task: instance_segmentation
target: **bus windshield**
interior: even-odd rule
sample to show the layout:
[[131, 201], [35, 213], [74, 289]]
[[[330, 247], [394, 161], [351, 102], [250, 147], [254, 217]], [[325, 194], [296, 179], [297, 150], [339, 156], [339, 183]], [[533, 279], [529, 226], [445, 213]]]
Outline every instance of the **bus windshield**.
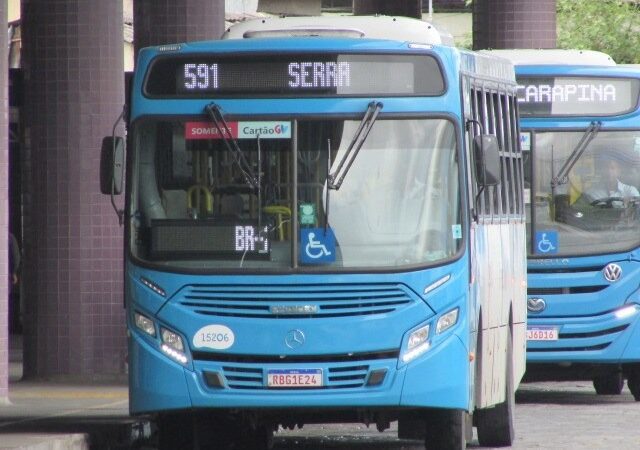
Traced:
[[[374, 267], [394, 268], [435, 263], [455, 256], [462, 244], [460, 186], [455, 127], [451, 121], [438, 118], [385, 119], [380, 116], [364, 142], [339, 190], [327, 189], [327, 176], [342, 159], [358, 128], [361, 120], [294, 120], [229, 122], [229, 129], [247, 163], [247, 168], [240, 167], [212, 122], [201, 119], [150, 119], [138, 121], [132, 128], [133, 170], [131, 195], [130, 246], [133, 257], [170, 268], [217, 270], [349, 270]], [[256, 184], [247, 182], [248, 171], [257, 180]]]
[[529, 253], [535, 255], [574, 256], [625, 251], [638, 246], [640, 239], [637, 231], [640, 224], [640, 131], [602, 131], [590, 133], [589, 139], [584, 139], [585, 131], [531, 133], [524, 141], [531, 142], [531, 153], [525, 157], [532, 159], [525, 164], [530, 204], [529, 227]]

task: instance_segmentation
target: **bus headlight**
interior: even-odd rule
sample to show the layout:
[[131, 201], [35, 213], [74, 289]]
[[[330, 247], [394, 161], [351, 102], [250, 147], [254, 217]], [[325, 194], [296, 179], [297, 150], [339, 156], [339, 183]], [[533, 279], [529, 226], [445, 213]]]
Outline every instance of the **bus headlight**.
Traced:
[[140, 313], [136, 312], [134, 314], [134, 321], [137, 328], [146, 334], [150, 336], [155, 337], [156, 333], [155, 325], [152, 319]]
[[176, 333], [165, 328], [161, 328], [161, 336], [162, 344], [161, 348], [163, 352], [175, 360], [183, 364], [186, 364], [188, 360], [184, 352], [185, 350], [183, 342], [181, 337]]
[[633, 316], [638, 310], [638, 309], [637, 305], [633, 304], [631, 305], [625, 306], [622, 308], [615, 311], [614, 314], [615, 315], [617, 319], [624, 319]]
[[458, 320], [459, 308], [455, 308], [441, 316], [438, 320], [436, 326], [436, 333], [440, 334], [447, 330], [456, 324]]
[[407, 363], [426, 352], [430, 347], [430, 343], [428, 339], [429, 335], [430, 325], [425, 325], [411, 332], [407, 341], [406, 348], [402, 355], [402, 362]]

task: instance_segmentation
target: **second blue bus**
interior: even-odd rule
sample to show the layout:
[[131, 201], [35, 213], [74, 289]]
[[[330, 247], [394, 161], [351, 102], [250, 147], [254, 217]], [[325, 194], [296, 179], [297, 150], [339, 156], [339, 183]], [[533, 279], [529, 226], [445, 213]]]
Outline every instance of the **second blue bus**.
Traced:
[[528, 217], [528, 321], [527, 376], [531, 378], [591, 378], [597, 394], [620, 394], [625, 379], [635, 399], [640, 401], [640, 68], [619, 66], [607, 55], [599, 52], [579, 50], [513, 50], [495, 52], [510, 59], [515, 63], [521, 119], [521, 142], [525, 158], [526, 198]]

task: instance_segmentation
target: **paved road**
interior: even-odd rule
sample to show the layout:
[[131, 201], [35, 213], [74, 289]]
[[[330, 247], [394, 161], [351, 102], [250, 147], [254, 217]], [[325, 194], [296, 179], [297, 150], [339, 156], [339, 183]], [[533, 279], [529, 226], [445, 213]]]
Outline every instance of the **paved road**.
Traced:
[[[640, 450], [640, 402], [635, 402], [626, 389], [620, 396], [597, 396], [590, 382], [539, 382], [523, 384], [516, 395], [516, 439], [512, 449], [577, 450]], [[0, 448], [25, 448], [26, 438], [50, 441], [43, 433], [50, 435], [88, 433], [91, 450], [128, 450], [132, 447], [126, 444], [130, 431], [126, 386], [69, 386], [52, 384], [40, 385], [21, 382], [11, 386], [11, 405], [0, 405]], [[362, 425], [326, 425], [322, 426], [307, 426], [302, 430], [278, 432], [273, 450], [424, 450], [416, 441], [398, 441], [395, 429], [381, 433]], [[146, 450], [154, 450], [151, 441], [141, 445]], [[16, 440], [16, 446], [9, 445], [10, 435]], [[475, 439], [470, 449], [480, 449]], [[60, 446], [54, 448], [88, 448], [76, 446]], [[30, 448], [42, 450], [41, 446], [34, 445]]]
[[[530, 449], [563, 450], [585, 449], [594, 450], [640, 450], [640, 402], [636, 402], [626, 388], [620, 396], [597, 396], [590, 382], [543, 382], [523, 384], [517, 393], [515, 414], [516, 426], [516, 440], [511, 448], [518, 450]], [[359, 425], [331, 425], [327, 426], [308, 426], [301, 430], [281, 432], [276, 435], [274, 450], [422, 450], [421, 446], [411, 441], [401, 441], [396, 438], [394, 429], [379, 434], [374, 427], [369, 428]], [[480, 448], [475, 438], [469, 448]]]

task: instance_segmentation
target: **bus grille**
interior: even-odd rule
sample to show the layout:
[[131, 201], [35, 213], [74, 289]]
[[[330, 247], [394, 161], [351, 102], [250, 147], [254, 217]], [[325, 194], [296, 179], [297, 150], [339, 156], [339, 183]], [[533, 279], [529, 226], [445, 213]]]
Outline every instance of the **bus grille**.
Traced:
[[590, 294], [597, 293], [607, 288], [607, 285], [597, 285], [595, 286], [557, 287], [547, 288], [535, 288], [529, 287], [526, 293], [530, 296], [559, 295], [574, 294]]
[[414, 298], [408, 288], [398, 284], [345, 284], [335, 285], [224, 285], [188, 286], [179, 300], [181, 305], [200, 315], [226, 317], [259, 318], [271, 319], [292, 318], [309, 319], [388, 314], [412, 303]]
[[[315, 389], [339, 389], [358, 388], [364, 386], [369, 370], [369, 365], [355, 365], [353, 366], [343, 366], [329, 367], [327, 370], [327, 375], [325, 379], [325, 385]], [[240, 366], [223, 366], [223, 374], [226, 380], [227, 387], [231, 389], [267, 389], [266, 382], [266, 374], [264, 370], [259, 368], [248, 368]], [[314, 388], [300, 388], [307, 390]]]

